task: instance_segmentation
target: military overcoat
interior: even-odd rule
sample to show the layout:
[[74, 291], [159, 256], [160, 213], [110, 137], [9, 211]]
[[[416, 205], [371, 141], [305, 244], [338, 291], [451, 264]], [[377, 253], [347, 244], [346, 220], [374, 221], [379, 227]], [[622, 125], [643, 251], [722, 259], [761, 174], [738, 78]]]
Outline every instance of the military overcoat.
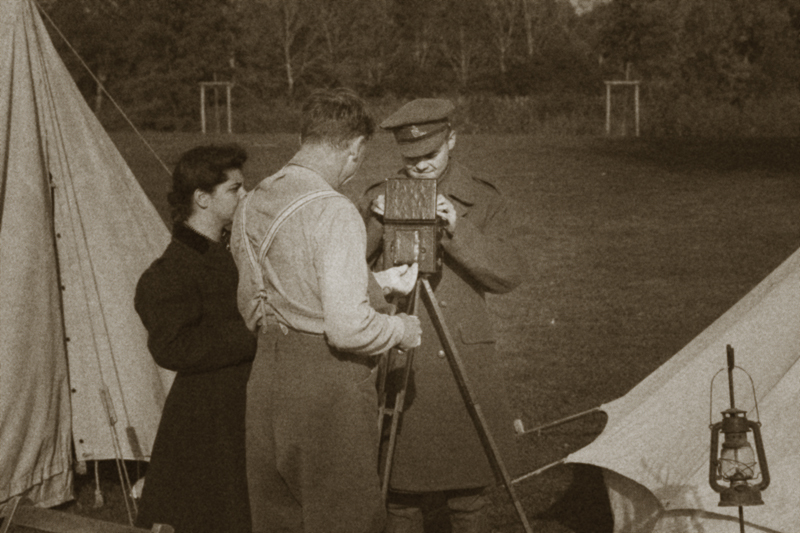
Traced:
[[[485, 293], [504, 293], [518, 286], [526, 274], [525, 262], [507, 236], [506, 203], [493, 183], [474, 176], [463, 166], [452, 161], [436, 188], [453, 203], [458, 215], [455, 231], [442, 237], [443, 266], [440, 274], [431, 276], [430, 280], [447, 326], [465, 365], [468, 378], [507, 468], [513, 469], [516, 458], [512, 417], [506, 395], [503, 370], [495, 354], [495, 336], [485, 300]], [[404, 492], [425, 492], [486, 486], [492, 484], [496, 479], [427, 310], [422, 305], [418, 310], [423, 330], [422, 344], [415, 352], [412, 376], [396, 446], [390, 485], [392, 490]], [[370, 187], [358, 203], [366, 222], [368, 238], [368, 257], [374, 265], [381, 265], [383, 221], [368, 209], [373, 199], [385, 192], [385, 181]], [[387, 387], [389, 398], [393, 398], [402, 377], [402, 369], [396, 368], [389, 376]]]

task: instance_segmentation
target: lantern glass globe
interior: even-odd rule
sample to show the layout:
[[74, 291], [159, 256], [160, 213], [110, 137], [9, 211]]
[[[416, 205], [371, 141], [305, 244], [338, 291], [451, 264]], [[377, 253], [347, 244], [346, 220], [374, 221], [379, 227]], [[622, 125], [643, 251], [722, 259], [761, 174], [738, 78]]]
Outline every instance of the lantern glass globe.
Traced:
[[719, 462], [720, 472], [722, 478], [730, 481], [746, 481], [754, 478], [756, 474], [756, 462], [754, 450], [748, 442], [745, 440], [736, 446], [727, 446], [728, 443], [723, 444]]

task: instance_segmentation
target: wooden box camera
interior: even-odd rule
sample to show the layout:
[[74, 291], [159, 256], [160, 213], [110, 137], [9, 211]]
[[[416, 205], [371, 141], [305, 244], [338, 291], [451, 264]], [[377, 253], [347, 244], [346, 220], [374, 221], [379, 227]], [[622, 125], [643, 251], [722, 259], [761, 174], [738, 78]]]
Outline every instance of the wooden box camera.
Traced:
[[383, 249], [384, 269], [399, 265], [418, 263], [420, 275], [437, 273], [441, 268], [440, 235], [441, 230], [437, 221], [436, 210], [437, 198], [436, 179], [391, 178], [387, 180], [385, 199]]

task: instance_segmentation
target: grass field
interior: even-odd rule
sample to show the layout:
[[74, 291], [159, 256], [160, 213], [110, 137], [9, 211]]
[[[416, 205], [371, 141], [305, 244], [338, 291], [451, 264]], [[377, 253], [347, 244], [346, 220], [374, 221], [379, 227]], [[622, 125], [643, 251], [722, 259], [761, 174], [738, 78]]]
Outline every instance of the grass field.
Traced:
[[[800, 246], [800, 139], [782, 139], [715, 142], [584, 138], [553, 141], [479, 135], [459, 137], [456, 156], [492, 179], [512, 199], [515, 236], [530, 265], [531, 278], [512, 294], [490, 297], [512, 404], [529, 428], [601, 405], [624, 394], [697, 335]], [[590, 467], [559, 466], [517, 487], [535, 531], [545, 533], [611, 531], [611, 517], [599, 473]], [[169, 169], [183, 150], [203, 142], [237, 140], [252, 154], [245, 171], [248, 186], [281, 167], [298, 147], [295, 136], [210, 136], [148, 133], [146, 138]], [[601, 430], [605, 419], [600, 413], [520, 443], [528, 470], [548, 464], [589, 443]], [[167, 172], [135, 136], [120, 133], [113, 138], [160, 213], [166, 217]], [[352, 192], [391, 174], [399, 161], [389, 136], [377, 136], [360, 173], [347, 189]], [[494, 529], [507, 533], [523, 531], [503, 489], [495, 490]], [[79, 479], [79, 501], [67, 507], [90, 514], [91, 476]], [[436, 502], [430, 503], [431, 531], [449, 531]], [[125, 521], [124, 507], [114, 511], [113, 495], [108, 495], [104, 518]]]

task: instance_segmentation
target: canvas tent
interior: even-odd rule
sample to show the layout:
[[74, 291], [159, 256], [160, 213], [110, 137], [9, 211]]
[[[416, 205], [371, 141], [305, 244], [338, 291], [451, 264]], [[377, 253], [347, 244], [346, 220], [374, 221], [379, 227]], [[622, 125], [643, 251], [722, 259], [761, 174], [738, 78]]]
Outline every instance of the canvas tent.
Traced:
[[[753, 377], [771, 483], [762, 495], [765, 505], [744, 507], [746, 531], [791, 533], [800, 530], [800, 428], [798, 417], [800, 402], [800, 256], [799, 249], [746, 296], [683, 349], [623, 397], [600, 408], [608, 414], [607, 425], [596, 441], [567, 457], [566, 462], [591, 464], [602, 467], [614, 517], [615, 532], [707, 532], [722, 533], [739, 531], [738, 507], [718, 507], [719, 495], [709, 487], [710, 438], [709, 421], [721, 420], [720, 412], [728, 407], [727, 380], [725, 373], [715, 380], [713, 396], [710, 387], [712, 378], [719, 369], [726, 367], [726, 345], [734, 347], [736, 364]], [[746, 376], [737, 370], [734, 375], [736, 406], [748, 410], [748, 419], [756, 420], [752, 390]]]
[[53, 46], [32, 0], [0, 0], [0, 503], [23, 492], [38, 505], [56, 505], [71, 498], [73, 451], [77, 460], [140, 459], [148, 457], [171, 376], [154, 365], [146, 347], [146, 334], [131, 304], [136, 282], [146, 267], [163, 251], [169, 240], [169, 232], [113, 144], [84, 101]]

